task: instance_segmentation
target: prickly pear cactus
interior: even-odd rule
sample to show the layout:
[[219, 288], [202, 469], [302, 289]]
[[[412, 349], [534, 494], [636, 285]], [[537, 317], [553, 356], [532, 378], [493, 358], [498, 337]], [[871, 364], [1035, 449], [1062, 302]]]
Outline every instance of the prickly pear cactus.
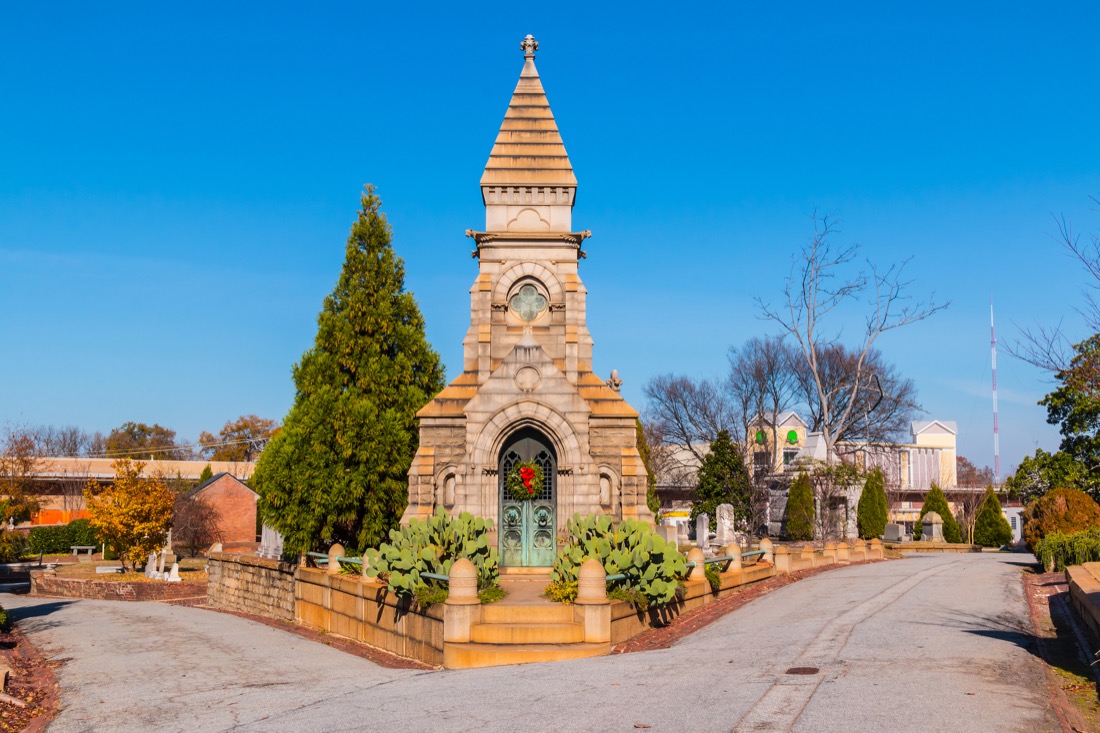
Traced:
[[477, 570], [479, 591], [495, 586], [499, 581], [497, 550], [489, 544], [489, 536], [493, 522], [464, 512], [454, 519], [441, 506], [433, 515], [424, 520], [413, 519], [408, 526], [392, 529], [389, 534], [390, 541], [364, 553], [364, 558], [369, 561], [367, 576], [384, 579], [392, 592], [401, 597], [412, 597], [418, 588], [442, 585], [440, 581], [421, 577], [422, 573], [448, 575], [455, 560], [465, 558], [471, 561]]
[[623, 574], [626, 580], [608, 582], [611, 587], [619, 586], [635, 589], [645, 596], [650, 605], [661, 606], [675, 599], [680, 580], [686, 573], [686, 560], [673, 543], [669, 543], [646, 522], [634, 520], [624, 520], [615, 527], [609, 516], [575, 516], [567, 522], [568, 537], [559, 550], [550, 580], [566, 582], [576, 581], [579, 568], [584, 559], [594, 558], [602, 563], [608, 576]]

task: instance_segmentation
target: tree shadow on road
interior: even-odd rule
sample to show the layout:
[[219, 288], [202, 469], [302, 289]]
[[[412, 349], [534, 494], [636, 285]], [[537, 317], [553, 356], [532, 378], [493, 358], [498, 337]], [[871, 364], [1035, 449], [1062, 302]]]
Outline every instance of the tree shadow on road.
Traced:
[[[71, 604], [72, 600], [59, 600], [31, 605], [7, 608], [8, 618], [16, 623], [33, 619], [42, 619]], [[47, 621], [43, 619], [32, 624], [35, 631], [56, 627], [61, 622], [53, 621]], [[23, 627], [27, 630], [31, 628]]]

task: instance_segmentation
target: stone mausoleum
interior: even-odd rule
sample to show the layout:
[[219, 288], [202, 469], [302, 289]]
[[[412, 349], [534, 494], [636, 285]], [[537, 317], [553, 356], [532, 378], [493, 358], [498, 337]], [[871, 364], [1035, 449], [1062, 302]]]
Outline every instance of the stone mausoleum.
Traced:
[[[465, 511], [494, 520], [503, 567], [547, 567], [554, 562], [557, 534], [572, 514], [601, 514], [653, 521], [646, 504], [646, 471], [636, 446], [636, 411], [620, 396], [617, 373], [605, 381], [592, 372], [593, 341], [586, 324], [586, 290], [578, 273], [589, 231], [577, 231], [571, 219], [578, 184], [535, 65], [536, 41], [529, 35], [523, 40], [524, 66], [480, 182], [486, 216], [485, 231], [467, 230], [474, 242], [479, 271], [471, 289], [471, 323], [465, 338], [463, 372], [419, 412], [420, 445], [410, 470], [408, 507], [402, 521], [432, 513], [440, 505], [454, 514]], [[516, 463], [533, 461], [543, 469], [543, 483], [532, 501], [512, 501], [505, 489], [505, 479]]]

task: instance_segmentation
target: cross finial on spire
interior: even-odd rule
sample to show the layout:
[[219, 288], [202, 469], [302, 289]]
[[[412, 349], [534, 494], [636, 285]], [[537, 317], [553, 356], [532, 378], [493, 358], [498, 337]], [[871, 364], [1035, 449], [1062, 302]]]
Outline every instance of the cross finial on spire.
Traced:
[[539, 48], [538, 43], [531, 34], [527, 34], [525, 38], [521, 43], [521, 50], [523, 50], [525, 58], [532, 59], [534, 58], [535, 52]]

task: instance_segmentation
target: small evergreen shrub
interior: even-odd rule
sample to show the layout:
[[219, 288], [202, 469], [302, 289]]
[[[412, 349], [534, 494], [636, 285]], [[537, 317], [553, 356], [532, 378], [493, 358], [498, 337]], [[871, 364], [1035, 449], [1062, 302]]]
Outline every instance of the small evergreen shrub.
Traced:
[[880, 469], [874, 469], [867, 477], [857, 505], [857, 524], [860, 538], [867, 540], [881, 537], [884, 533], [888, 517], [888, 505], [885, 492], [885, 479]]
[[914, 527], [913, 540], [921, 540], [923, 535], [923, 518], [927, 512], [934, 511], [943, 519], [943, 532], [944, 540], [949, 543], [961, 543], [962, 539], [960, 530], [953, 513], [950, 509], [943, 491], [937, 484], [933, 484], [925, 498], [919, 517]]
[[718, 593], [721, 588], [721, 575], [717, 566], [713, 564], [706, 564], [704, 570], [705, 577], [713, 593]]
[[1000, 501], [990, 486], [976, 516], [974, 532], [974, 543], [987, 547], [1000, 547], [1011, 543], [1013, 536], [1011, 527], [1002, 512]]
[[1100, 528], [1093, 528], [1087, 531], [1070, 534], [1055, 532], [1047, 535], [1037, 543], [1034, 553], [1046, 571], [1064, 571], [1067, 566], [1100, 561]]
[[792, 541], [812, 541], [814, 537], [814, 522], [815, 516], [813, 490], [810, 478], [806, 473], [800, 473], [796, 479], [792, 482], [784, 514], [787, 534]]
[[1048, 492], [1028, 505], [1023, 514], [1024, 526], [1024, 538], [1029, 550], [1034, 553], [1040, 541], [1047, 535], [1056, 533], [1073, 534], [1100, 526], [1100, 506], [1090, 497], [1082, 491], [1066, 488], [1057, 488]]

